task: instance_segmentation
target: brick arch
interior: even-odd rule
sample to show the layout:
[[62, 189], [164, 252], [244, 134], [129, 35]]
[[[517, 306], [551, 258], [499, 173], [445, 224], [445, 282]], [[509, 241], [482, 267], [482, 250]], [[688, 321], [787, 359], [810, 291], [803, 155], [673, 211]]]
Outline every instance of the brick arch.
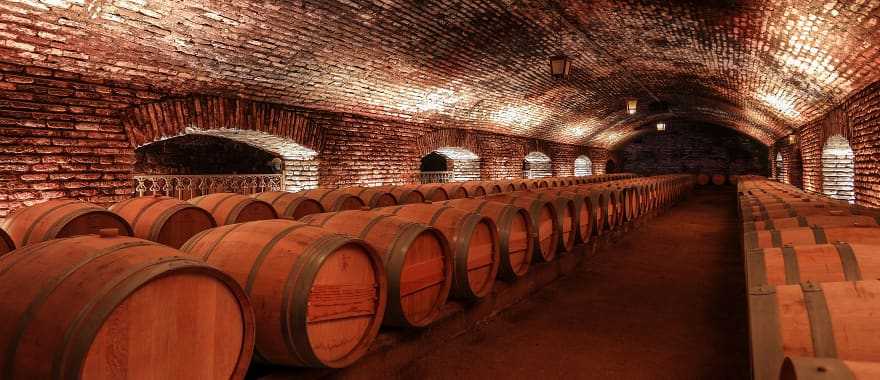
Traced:
[[440, 148], [447, 147], [461, 148], [469, 151], [479, 157], [483, 157], [483, 150], [477, 136], [467, 130], [454, 128], [434, 130], [420, 137], [416, 143], [416, 153], [420, 156], [424, 156]]
[[323, 146], [323, 134], [318, 126], [304, 113], [292, 108], [273, 104], [241, 99], [234, 99], [211, 96], [194, 96], [186, 98], [170, 99], [159, 102], [140, 105], [129, 109], [123, 119], [123, 123], [132, 147], [137, 148], [151, 143], [197, 131], [204, 132], [221, 131], [225, 133], [232, 131], [253, 131], [297, 144], [316, 152], [320, 152]]

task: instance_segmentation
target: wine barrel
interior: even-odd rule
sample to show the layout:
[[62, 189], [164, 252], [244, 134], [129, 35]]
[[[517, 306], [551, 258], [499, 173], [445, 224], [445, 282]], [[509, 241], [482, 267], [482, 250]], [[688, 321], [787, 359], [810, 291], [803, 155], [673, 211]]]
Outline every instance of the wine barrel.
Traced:
[[824, 228], [841, 227], [868, 227], [875, 228], [880, 227], [880, 218], [861, 215], [842, 216], [824, 215], [816, 216], [800, 216], [791, 218], [769, 219], [761, 221], [747, 222], [743, 223], [743, 231], [750, 232], [760, 230], [769, 230], [784, 229], [804, 227], [820, 227]]
[[466, 197], [478, 197], [483, 196], [487, 194], [487, 187], [489, 187], [492, 191], [494, 193], [500, 192], [500, 187], [493, 188], [488, 184], [481, 182], [466, 182], [462, 184], [462, 185], [466, 191]]
[[758, 249], [748, 252], [746, 259], [747, 277], [749, 286], [795, 284], [806, 281], [815, 282], [853, 281], [865, 279], [880, 279], [880, 245], [872, 245], [839, 243], [837, 244], [805, 245]]
[[543, 262], [548, 262], [553, 260], [556, 256], [560, 239], [561, 229], [558, 225], [559, 221], [556, 205], [544, 199], [537, 199], [533, 197], [524, 197], [516, 193], [506, 193], [502, 194], [489, 195], [483, 199], [511, 204], [524, 209], [530, 214], [534, 235], [532, 257], [534, 261]]
[[868, 281], [814, 283], [806, 282], [798, 285], [762, 286], [749, 288], [749, 301], [751, 344], [751, 354], [754, 378], [758, 380], [778, 378], [784, 356], [825, 357], [861, 361], [880, 361], [880, 329], [875, 321], [880, 313], [880, 280]]
[[604, 234], [606, 230], [611, 230], [614, 228], [613, 217], [613, 206], [611, 205], [609, 196], [607, 191], [596, 188], [585, 188], [585, 190], [592, 206], [593, 224], [593, 230], [598, 237]]
[[159, 196], [143, 196], [129, 199], [112, 205], [109, 209], [122, 217], [132, 226], [133, 236], [163, 244], [177, 249], [197, 233], [207, 229], [216, 227], [217, 223], [211, 213], [199, 207], [175, 198]]
[[338, 191], [334, 189], [314, 189], [297, 192], [295, 194], [318, 201], [327, 212], [350, 210], [360, 210], [367, 205], [360, 197], [344, 192]]
[[710, 181], [711, 180], [709, 176], [705, 174], [699, 174], [697, 177], [697, 183], [702, 186], [707, 185]]
[[483, 182], [481, 185], [485, 192], [482, 195], [476, 194], [472, 196], [480, 196], [505, 192], [504, 188], [501, 182]]
[[468, 189], [458, 183], [446, 183], [441, 185], [441, 186], [447, 195], [447, 199], [456, 199], [467, 198], [469, 195]]
[[875, 362], [855, 361], [846, 361], [837, 359], [829, 358], [795, 357], [787, 357], [784, 361], [779, 379], [782, 380], [861, 380], [880, 379], [880, 363]]
[[413, 186], [387, 186], [377, 187], [377, 189], [387, 191], [394, 195], [398, 201], [399, 204], [404, 204], [423, 203], [426, 199], [424, 195]]
[[133, 377], [153, 379], [243, 379], [253, 354], [254, 330], [253, 310], [242, 290], [230, 277], [203, 262], [187, 258], [175, 249], [141, 239], [118, 236], [116, 229], [104, 229], [101, 236], [89, 235], [53, 240], [21, 248], [0, 258], [0, 295], [4, 304], [0, 319], [0, 379], [116, 379]]
[[388, 277], [388, 300], [383, 324], [407, 327], [420, 327], [428, 325], [436, 319], [447, 299], [452, 282], [452, 259], [449, 244], [444, 235], [433, 227], [386, 215], [359, 211], [345, 211], [333, 213], [315, 214], [304, 217], [302, 222], [329, 230], [363, 239], [375, 248], [381, 257]]
[[731, 175], [730, 177], [729, 175], [729, 180], [732, 185], [737, 185], [739, 182], [739, 176], [737, 175]]
[[880, 228], [839, 227], [833, 228], [794, 228], [782, 230], [774, 230], [758, 231], [745, 233], [743, 246], [746, 250], [758, 248], [778, 248], [787, 245], [807, 245], [846, 242], [854, 244], [875, 244], [880, 245]]
[[259, 220], [274, 219], [278, 217], [278, 213], [271, 204], [254, 197], [250, 197], [233, 193], [214, 193], [190, 199], [188, 202], [204, 209], [211, 213], [218, 225], [225, 225]]
[[577, 239], [578, 211], [572, 198], [567, 196], [550, 194], [554, 190], [543, 189], [536, 191], [514, 193], [521, 196], [544, 199], [554, 204], [557, 212], [558, 223], [556, 224], [559, 229], [559, 238], [558, 251], [562, 253], [571, 252]]
[[6, 231], [0, 228], [0, 256], [1, 256], [15, 249], [15, 244], [13, 240], [6, 232]]
[[105, 208], [86, 202], [75, 200], [51, 200], [46, 202], [23, 208], [17, 210], [6, 218], [2, 226], [12, 239], [15, 246], [19, 248], [32, 244], [53, 239], [80, 235], [95, 234], [101, 229], [110, 228], [118, 229], [121, 235], [132, 236], [132, 228], [126, 220]]
[[351, 364], [365, 353], [376, 336], [384, 314], [387, 290], [386, 275], [380, 258], [370, 246], [361, 240], [334, 233], [330, 231], [292, 220], [274, 219], [224, 226], [204, 231], [191, 239], [180, 249], [226, 272], [238, 282], [255, 305], [256, 337], [256, 353], [260, 360], [278, 365], [340, 368]]
[[443, 204], [483, 215], [493, 220], [498, 230], [500, 260], [498, 276], [507, 281], [512, 281], [525, 275], [529, 270], [534, 248], [534, 232], [530, 214], [521, 207], [509, 204], [481, 199], [457, 199], [444, 202]]
[[401, 218], [429, 225], [441, 231], [449, 241], [454, 259], [452, 295], [458, 298], [469, 299], [483, 298], [491, 292], [498, 270], [500, 258], [497, 229], [492, 220], [475, 213], [470, 213], [453, 207], [436, 204], [412, 204], [373, 210], [375, 212], [397, 216]]
[[266, 202], [271, 205], [279, 217], [287, 218], [295, 220], [298, 220], [307, 215], [325, 212], [323, 205], [316, 200], [301, 196], [294, 193], [279, 191], [272, 191], [270, 192], [264, 192], [252, 195], [255, 199]]
[[584, 243], [588, 242], [592, 233], [594, 218], [592, 214], [592, 205], [588, 195], [584, 193], [578, 192], [570, 188], [546, 190], [547, 193], [566, 198], [572, 201], [574, 208], [574, 229], [575, 243]]
[[716, 174], [712, 176], [711, 180], [714, 185], [719, 186], [724, 185], [726, 182], [726, 175]]
[[758, 221], [772, 219], [787, 218], [801, 216], [817, 216], [821, 215], [836, 216], [854, 215], [852, 211], [846, 208], [836, 207], [827, 207], [823, 205], [817, 204], [809, 207], [800, 207], [776, 209], [775, 210], [761, 209], [756, 212], [748, 208], [740, 208], [741, 214], [744, 221]]
[[373, 187], [345, 187], [335, 191], [342, 192], [356, 196], [361, 199], [366, 206], [370, 208], [385, 207], [398, 205], [398, 199], [390, 192]]
[[424, 195], [424, 200], [434, 202], [438, 202], [448, 200], [451, 198], [442, 184], [423, 184], [417, 186], [416, 189], [417, 190]]

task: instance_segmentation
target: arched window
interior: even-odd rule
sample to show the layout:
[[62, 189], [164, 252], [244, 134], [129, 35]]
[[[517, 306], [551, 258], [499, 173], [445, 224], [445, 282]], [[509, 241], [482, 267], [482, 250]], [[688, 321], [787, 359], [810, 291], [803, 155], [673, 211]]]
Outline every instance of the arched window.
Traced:
[[588, 176], [592, 175], [592, 163], [589, 157], [585, 156], [586, 155], [581, 155], [575, 159], [574, 164], [574, 176]]
[[834, 135], [828, 139], [823, 149], [822, 156], [823, 192], [826, 196], [854, 203], [855, 199], [854, 188], [854, 154], [852, 149], [846, 139], [840, 135]]
[[781, 152], [777, 152], [774, 164], [775, 170], [775, 179], [780, 182], [785, 182], [787, 183], [786, 179], [784, 163], [783, 158]]
[[479, 156], [468, 150], [463, 148], [453, 147], [442, 147], [435, 150], [422, 158], [420, 170], [420, 179], [421, 183], [435, 183], [458, 182], [480, 180], [480, 161]]
[[523, 177], [531, 179], [549, 177], [552, 175], [551, 160], [548, 156], [543, 153], [535, 151], [537, 152], [532, 152], [527, 155], [524, 160], [523, 171], [524, 169]]

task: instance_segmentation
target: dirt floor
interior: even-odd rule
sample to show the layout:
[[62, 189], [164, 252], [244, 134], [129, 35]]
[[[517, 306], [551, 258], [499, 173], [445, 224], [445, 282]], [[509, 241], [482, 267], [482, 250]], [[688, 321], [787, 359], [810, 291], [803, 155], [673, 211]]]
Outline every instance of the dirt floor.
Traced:
[[624, 239], [585, 263], [579, 272], [544, 289], [528, 300], [505, 311], [500, 317], [472, 332], [445, 345], [414, 363], [399, 375], [404, 379], [616, 379], [748, 379], [746, 304], [742, 263], [738, 248], [735, 196], [732, 188], [699, 190], [687, 200], [628, 235]]

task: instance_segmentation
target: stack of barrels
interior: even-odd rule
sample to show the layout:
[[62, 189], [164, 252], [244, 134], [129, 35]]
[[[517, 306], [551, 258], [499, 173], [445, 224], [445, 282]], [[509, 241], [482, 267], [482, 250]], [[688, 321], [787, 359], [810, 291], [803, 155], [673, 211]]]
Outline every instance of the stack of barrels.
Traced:
[[[7, 306], [0, 318], [0, 378], [94, 377], [119, 378], [132, 371], [149, 378], [243, 378], [254, 356], [261, 362], [285, 366], [338, 368], [348, 366], [366, 353], [382, 325], [421, 329], [438, 320], [448, 299], [477, 301], [491, 294], [496, 280], [515, 281], [537, 265], [575, 251], [577, 246], [667, 206], [686, 195], [695, 183], [692, 176], [641, 177], [619, 175], [417, 185], [371, 188], [316, 189], [296, 193], [270, 192], [248, 196], [230, 193], [211, 194], [184, 201], [172, 197], [148, 196], [129, 199], [106, 208], [75, 200], [54, 200], [18, 210], [5, 220], [0, 231], [0, 294]], [[174, 352], [150, 349], [174, 345]]]
[[754, 379], [867, 379], [880, 377], [880, 249], [880, 211], [856, 207], [844, 202], [804, 192], [794, 187], [759, 177], [743, 177], [738, 180], [739, 200], [738, 205], [743, 224], [743, 249], [747, 279], [752, 371]]

